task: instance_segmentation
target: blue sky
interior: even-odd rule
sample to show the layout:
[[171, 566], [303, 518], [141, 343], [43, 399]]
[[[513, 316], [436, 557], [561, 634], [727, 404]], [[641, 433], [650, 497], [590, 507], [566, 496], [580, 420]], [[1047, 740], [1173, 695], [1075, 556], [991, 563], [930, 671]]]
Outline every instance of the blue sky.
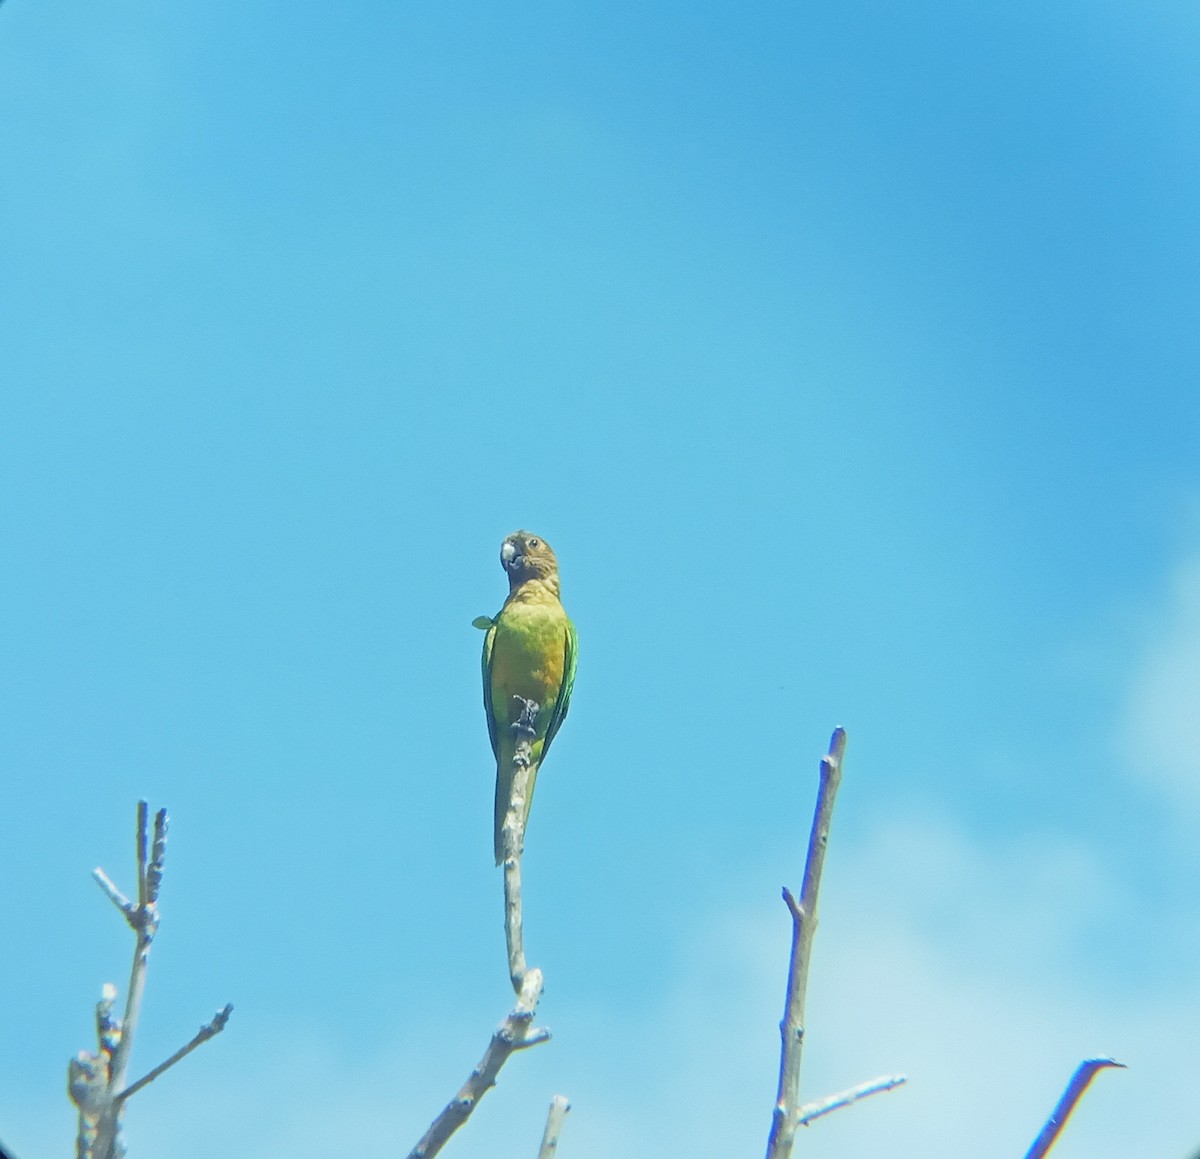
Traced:
[[103, 981], [126, 982], [128, 939], [87, 874], [97, 863], [128, 884], [134, 802], [142, 795], [174, 817], [163, 918], [133, 1070], [151, 1066], [227, 1000], [237, 1007], [227, 1034], [136, 1099], [128, 1125], [131, 1156], [383, 1155], [412, 1142], [474, 1063], [509, 1002], [490, 828], [492, 778], [471, 619], [501, 604], [500, 539], [521, 525], [554, 543], [582, 649], [573, 713], [540, 780], [526, 860], [529, 953], [549, 979], [541, 1015], [556, 1039], [515, 1061], [450, 1154], [532, 1155], [551, 1093], [573, 1098], [562, 1154], [718, 1155], [763, 1146], [772, 1098], [788, 928], [778, 886], [798, 882], [818, 759], [836, 722], [851, 731], [813, 970], [805, 1090], [812, 1098], [884, 1072], [908, 1072], [911, 1084], [806, 1132], [810, 1156], [882, 1153], [924, 1159], [1022, 1154], [1079, 1058], [1112, 1052], [1131, 1070], [1101, 1076], [1059, 1149], [1062, 1157], [1184, 1156], [1200, 1143], [1196, 1090], [1200, 683], [1200, 369], [1196, 14], [1183, 3], [723, 5], [288, 3], [121, 6], [9, 0], [0, 11], [0, 473], [0, 736], [5, 792], [0, 1135], [24, 1159], [67, 1153], [73, 1124], [62, 1081]]

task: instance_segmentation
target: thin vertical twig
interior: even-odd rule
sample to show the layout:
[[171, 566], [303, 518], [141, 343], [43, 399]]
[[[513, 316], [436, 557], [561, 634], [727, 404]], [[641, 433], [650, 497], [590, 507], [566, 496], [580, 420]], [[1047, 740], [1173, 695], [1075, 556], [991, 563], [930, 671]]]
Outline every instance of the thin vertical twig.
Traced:
[[1046, 1123], [1026, 1154], [1025, 1159], [1043, 1159], [1058, 1138], [1075, 1107], [1098, 1072], [1106, 1068], [1122, 1068], [1126, 1065], [1107, 1057], [1099, 1057], [1085, 1060], [1079, 1064]]
[[135, 835], [135, 852], [137, 864], [137, 904], [127, 903], [100, 869], [95, 870], [93, 875], [104, 891], [117, 906], [135, 933], [136, 938], [124, 1015], [118, 1023], [114, 1019], [110, 1028], [113, 1041], [111, 1051], [105, 1050], [105, 1032], [101, 1030], [101, 1055], [105, 1057], [107, 1071], [99, 1113], [95, 1117], [90, 1159], [106, 1159], [124, 1153], [119, 1138], [122, 1103], [116, 1097], [123, 1091], [144, 994], [149, 954], [159, 923], [157, 903], [169, 820], [165, 809], [155, 814], [152, 856], [158, 859], [153, 878], [150, 873], [149, 811], [147, 801], [138, 801]]
[[555, 1095], [552, 1100], [547, 1117], [546, 1125], [540, 1147], [538, 1159], [553, 1159], [557, 1152], [558, 1143], [566, 1116], [570, 1109], [570, 1102], [564, 1095]]
[[788, 1159], [793, 1147], [799, 1109], [799, 1080], [804, 1033], [804, 1005], [812, 942], [817, 920], [817, 902], [833, 807], [840, 782], [846, 743], [846, 731], [839, 726], [833, 732], [828, 751], [820, 765], [818, 794], [808, 846], [800, 901], [785, 887], [781, 892], [794, 921], [784, 1017], [781, 1022], [781, 1056], [778, 1086], [767, 1150], [767, 1159]]
[[158, 902], [169, 821], [166, 809], [161, 809], [155, 814], [152, 852], [157, 861], [147, 859], [148, 831], [148, 803], [140, 800], [138, 808], [137, 851], [138, 905], [134, 911], [125, 915], [137, 935], [120, 1041], [112, 1060], [110, 1083], [115, 1092], [123, 1090], [145, 989], [149, 953], [159, 924]]

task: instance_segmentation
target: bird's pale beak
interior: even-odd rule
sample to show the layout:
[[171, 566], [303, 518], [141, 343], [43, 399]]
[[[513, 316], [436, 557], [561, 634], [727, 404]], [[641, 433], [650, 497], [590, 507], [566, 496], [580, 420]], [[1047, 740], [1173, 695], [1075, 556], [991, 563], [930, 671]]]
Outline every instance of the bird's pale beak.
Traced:
[[517, 557], [517, 550], [512, 541], [507, 540], [502, 544], [500, 556], [502, 566], [506, 571], [510, 569]]

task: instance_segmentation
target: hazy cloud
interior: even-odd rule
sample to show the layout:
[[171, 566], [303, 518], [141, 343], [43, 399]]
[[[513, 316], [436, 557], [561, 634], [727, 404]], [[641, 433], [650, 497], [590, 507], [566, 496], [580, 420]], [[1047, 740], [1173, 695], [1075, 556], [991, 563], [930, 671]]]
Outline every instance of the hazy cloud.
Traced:
[[1142, 650], [1132, 674], [1123, 740], [1128, 761], [1135, 772], [1161, 787], [1190, 808], [1200, 807], [1200, 556], [1178, 565], [1172, 573], [1163, 606], [1148, 623]]

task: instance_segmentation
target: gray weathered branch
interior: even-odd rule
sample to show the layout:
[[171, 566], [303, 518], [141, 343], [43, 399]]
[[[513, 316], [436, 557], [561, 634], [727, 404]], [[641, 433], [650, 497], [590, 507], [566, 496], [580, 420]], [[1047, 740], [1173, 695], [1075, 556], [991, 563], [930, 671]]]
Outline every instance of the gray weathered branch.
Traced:
[[514, 701], [521, 701], [521, 713], [512, 728], [517, 740], [513, 757], [510, 797], [502, 828], [503, 870], [505, 905], [505, 926], [510, 978], [515, 992], [520, 994], [527, 967], [523, 944], [523, 920], [521, 894], [521, 860], [523, 849], [526, 808], [532, 765], [531, 743], [536, 736], [536, 722], [540, 706], [534, 701], [513, 697]]
[[813, 936], [815, 931], [817, 899], [834, 803], [840, 782], [846, 743], [846, 732], [840, 726], [833, 731], [827, 755], [821, 761], [817, 799], [807, 852], [803, 883], [799, 902], [785, 886], [783, 896], [794, 921], [784, 1017], [781, 1022], [781, 1058], [776, 1100], [767, 1150], [767, 1159], [789, 1159], [798, 1122], [800, 1068], [804, 1034], [804, 1005]]
[[115, 1096], [116, 1102], [123, 1103], [202, 1044], [221, 1032], [226, 1026], [233, 1009], [232, 1004], [226, 1004], [211, 1020], [200, 1028], [190, 1041], [161, 1063]]
[[516, 1006], [493, 1035], [482, 1058], [458, 1092], [437, 1117], [409, 1155], [409, 1159], [432, 1159], [473, 1111], [484, 1094], [495, 1085], [497, 1074], [514, 1051], [532, 1046], [549, 1038], [549, 1031], [530, 1028], [541, 993], [543, 982], [540, 970], [533, 968], [527, 970]]
[[570, 1109], [570, 1102], [564, 1095], [554, 1095], [549, 1110], [545, 1129], [540, 1147], [538, 1159], [552, 1159], [556, 1155], [559, 1139], [566, 1115]]
[[531, 1025], [542, 992], [543, 978], [540, 969], [528, 967], [524, 953], [520, 863], [523, 850], [525, 807], [532, 768], [531, 749], [539, 706], [535, 701], [522, 700], [521, 712], [512, 730], [517, 739], [514, 753], [510, 797], [502, 828], [505, 925], [510, 980], [518, 997], [514, 1009], [494, 1034], [482, 1058], [454, 1098], [448, 1103], [410, 1153], [409, 1159], [431, 1159], [471, 1114], [484, 1094], [495, 1084], [498, 1073], [514, 1052], [548, 1040], [550, 1032]]
[[168, 825], [167, 811], [161, 809], [155, 816], [151, 840], [147, 802], [140, 800], [137, 811], [136, 847], [137, 869], [137, 901], [130, 900], [99, 867], [93, 872], [94, 878], [137, 935], [123, 1019], [115, 1016], [116, 987], [105, 983], [96, 1011], [98, 1050], [94, 1053], [82, 1051], [69, 1064], [68, 1093], [79, 1109], [76, 1149], [77, 1159], [119, 1159], [125, 1153], [120, 1134], [121, 1116], [125, 1101], [201, 1043], [223, 1030], [233, 1007], [226, 1006], [187, 1045], [135, 1083], [125, 1083], [145, 987], [149, 952], [159, 924], [158, 899], [162, 883]]
[[880, 1077], [836, 1094], [800, 1107], [796, 1116], [797, 1125], [807, 1125], [820, 1117], [872, 1095], [890, 1090], [906, 1083], [907, 1079], [905, 1075], [894, 1075]]

